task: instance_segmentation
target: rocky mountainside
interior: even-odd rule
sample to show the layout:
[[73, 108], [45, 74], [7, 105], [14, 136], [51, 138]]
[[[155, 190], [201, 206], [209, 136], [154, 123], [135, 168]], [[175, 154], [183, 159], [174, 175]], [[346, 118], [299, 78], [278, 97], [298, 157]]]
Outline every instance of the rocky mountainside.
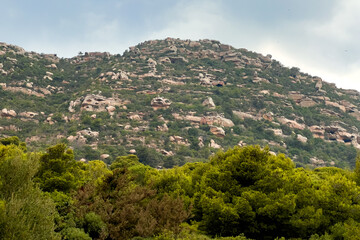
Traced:
[[65, 142], [76, 150], [76, 158], [86, 160], [101, 159], [109, 163], [117, 156], [130, 153], [137, 154], [142, 162], [155, 166], [171, 167], [190, 161], [206, 160], [213, 152], [238, 145], [255, 144], [269, 147], [272, 152], [284, 152], [299, 166], [317, 167], [322, 166], [352, 167], [355, 162], [356, 148], [360, 148], [360, 93], [354, 90], [344, 90], [324, 81], [320, 78], [303, 73], [297, 68], [287, 68], [269, 55], [265, 56], [243, 49], [237, 49], [213, 40], [192, 41], [168, 38], [164, 40], [147, 41], [130, 48], [121, 55], [112, 55], [108, 53], [90, 52], [71, 58], [59, 58], [53, 54], [41, 54], [26, 51], [18, 46], [0, 43], [0, 137], [15, 135], [26, 141], [30, 149], [41, 149], [57, 142]]

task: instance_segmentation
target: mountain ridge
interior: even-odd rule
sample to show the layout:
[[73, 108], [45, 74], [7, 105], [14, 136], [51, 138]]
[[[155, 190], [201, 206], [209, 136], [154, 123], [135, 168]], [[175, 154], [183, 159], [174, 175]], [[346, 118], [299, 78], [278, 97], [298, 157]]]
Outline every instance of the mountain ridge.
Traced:
[[[215, 40], [204, 40], [196, 41], [168, 38], [164, 40], [149, 40], [132, 47], [121, 55], [97, 52], [87, 52], [71, 58], [59, 58], [54, 54], [41, 54], [26, 51], [18, 46], [0, 43], [0, 80], [2, 103], [0, 136], [17, 135], [25, 139], [29, 145], [35, 148], [59, 141], [66, 142], [80, 152], [78, 158], [94, 159], [100, 158], [111, 163], [116, 154], [143, 153], [144, 163], [150, 155], [149, 165], [155, 166], [159, 164], [170, 166], [207, 158], [212, 152], [237, 145], [252, 144], [269, 145], [272, 150], [286, 153], [301, 166], [354, 166], [356, 148], [359, 148], [360, 109], [358, 104], [360, 93], [355, 90], [342, 89], [321, 79], [302, 72], [297, 67], [287, 68], [269, 55], [263, 55], [243, 49], [237, 49]], [[347, 152], [346, 160], [336, 159], [329, 149], [335, 146], [342, 153]], [[327, 146], [322, 150], [312, 149], [323, 144]]]

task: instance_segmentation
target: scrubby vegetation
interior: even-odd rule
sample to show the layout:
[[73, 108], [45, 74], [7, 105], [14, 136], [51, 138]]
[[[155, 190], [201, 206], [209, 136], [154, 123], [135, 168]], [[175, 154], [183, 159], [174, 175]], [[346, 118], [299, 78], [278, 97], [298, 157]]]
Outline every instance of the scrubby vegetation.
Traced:
[[[358, 105], [360, 94], [356, 91], [340, 89], [318, 77], [311, 76], [294, 67], [288, 68], [272, 58], [243, 49], [237, 49], [214, 40], [193, 41], [167, 38], [169, 39], [148, 41], [139, 44], [120, 55], [111, 55], [107, 53], [85, 53], [69, 59], [62, 59], [50, 54], [27, 52], [16, 46], [0, 43], [0, 70], [0, 137], [17, 136], [25, 142], [30, 150], [37, 151], [59, 143], [65, 143], [75, 149], [75, 159], [95, 160], [100, 158], [110, 165], [118, 156], [127, 154], [132, 150], [138, 151], [140, 162], [155, 167], [160, 166], [167, 167], [180, 166], [188, 162], [204, 161], [219, 149], [225, 150], [236, 145], [256, 144], [269, 147], [272, 152], [281, 152], [292, 158], [297, 165], [306, 167], [333, 166], [344, 168], [354, 168], [356, 148], [360, 148], [360, 109]], [[157, 96], [169, 100], [170, 104], [156, 109], [150, 104]], [[210, 98], [211, 102], [203, 103]]]

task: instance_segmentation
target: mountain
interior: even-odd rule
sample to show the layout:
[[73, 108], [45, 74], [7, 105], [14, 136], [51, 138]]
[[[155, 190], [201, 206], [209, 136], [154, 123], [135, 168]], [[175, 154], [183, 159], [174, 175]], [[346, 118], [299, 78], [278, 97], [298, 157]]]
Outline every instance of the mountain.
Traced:
[[204, 161], [213, 153], [221, 149], [225, 150], [236, 145], [258, 144], [263, 147], [268, 146], [272, 152], [284, 152], [299, 166], [315, 167], [322, 166], [353, 167], [355, 163], [356, 149], [360, 148], [360, 92], [342, 89], [317, 77], [302, 72], [296, 67], [288, 68], [268, 55], [264, 55], [243, 49], [237, 49], [213, 40], [192, 41], [168, 38], [164, 40], [147, 41], [130, 48], [121, 55], [98, 52], [86, 52], [72, 58], [60, 58], [53, 54], [43, 54], [28, 52], [17, 46], [0, 43], [0, 137], [15, 136], [26, 142], [30, 150], [40, 150], [58, 142], [63, 142], [75, 149], [77, 160], [101, 159], [110, 164], [118, 155], [137, 154], [141, 162], [154, 166], [170, 167], [194, 161]]

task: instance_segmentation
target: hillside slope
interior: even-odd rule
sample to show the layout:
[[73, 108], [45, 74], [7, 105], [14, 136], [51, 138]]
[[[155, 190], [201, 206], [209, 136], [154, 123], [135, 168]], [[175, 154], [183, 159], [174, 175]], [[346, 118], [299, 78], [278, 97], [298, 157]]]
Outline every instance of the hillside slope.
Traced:
[[26, 141], [30, 149], [41, 149], [57, 142], [65, 142], [77, 150], [76, 159], [101, 159], [109, 163], [121, 154], [136, 153], [142, 162], [154, 166], [172, 167], [190, 161], [206, 160], [213, 152], [238, 145], [257, 144], [270, 147], [270, 151], [286, 153], [299, 166], [326, 166], [353, 167], [355, 162], [356, 148], [360, 148], [360, 95], [358, 91], [340, 89], [320, 78], [303, 73], [297, 68], [287, 68], [269, 55], [265, 56], [243, 49], [237, 49], [213, 40], [192, 41], [168, 38], [164, 40], [146, 41], [118, 55], [96, 52], [81, 54], [72, 58], [59, 58], [55, 55], [28, 52], [17, 46], [0, 43], [0, 137], [15, 135]]

